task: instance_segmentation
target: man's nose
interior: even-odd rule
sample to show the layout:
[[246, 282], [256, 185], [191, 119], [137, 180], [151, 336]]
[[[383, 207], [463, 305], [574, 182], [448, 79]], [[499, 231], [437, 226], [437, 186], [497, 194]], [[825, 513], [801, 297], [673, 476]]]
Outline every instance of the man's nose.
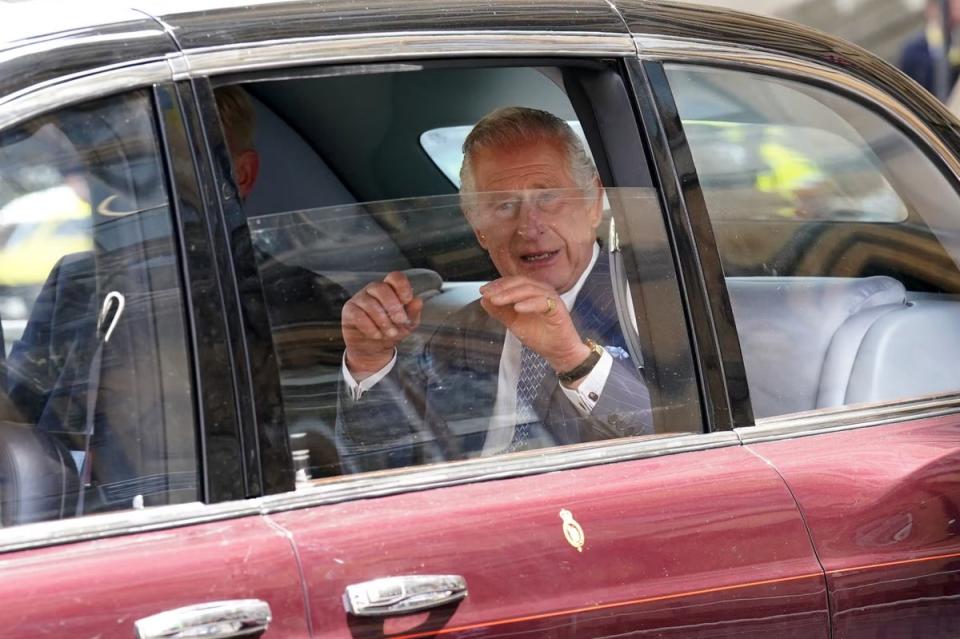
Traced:
[[522, 202], [518, 221], [517, 234], [526, 238], [536, 237], [544, 232], [543, 213], [532, 198], [525, 198]]

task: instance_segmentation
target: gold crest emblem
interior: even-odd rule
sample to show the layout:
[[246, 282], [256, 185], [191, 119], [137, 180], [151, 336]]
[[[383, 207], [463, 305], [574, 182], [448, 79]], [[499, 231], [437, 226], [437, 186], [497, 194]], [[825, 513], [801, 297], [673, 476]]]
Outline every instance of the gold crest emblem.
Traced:
[[575, 520], [572, 513], [565, 509], [561, 509], [559, 515], [562, 521], [562, 529], [567, 542], [579, 552], [582, 552], [585, 541], [585, 535], [583, 530], [579, 523]]

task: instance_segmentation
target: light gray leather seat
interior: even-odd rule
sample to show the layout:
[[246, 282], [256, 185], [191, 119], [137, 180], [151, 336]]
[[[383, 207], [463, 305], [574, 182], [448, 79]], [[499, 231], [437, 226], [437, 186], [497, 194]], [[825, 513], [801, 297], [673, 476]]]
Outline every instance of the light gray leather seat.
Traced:
[[869, 366], [858, 354], [865, 336], [878, 321], [892, 313], [906, 309], [906, 293], [902, 284], [891, 277], [877, 276], [868, 278], [738, 277], [726, 279], [738, 330], [755, 419], [847, 404], [848, 384], [860, 389], [864, 373], [860, 373], [851, 381], [855, 365], [859, 372]]
[[851, 368], [851, 372], [842, 403], [848, 404], [885, 401], [960, 391], [960, 302], [919, 300], [878, 318], [865, 334]]

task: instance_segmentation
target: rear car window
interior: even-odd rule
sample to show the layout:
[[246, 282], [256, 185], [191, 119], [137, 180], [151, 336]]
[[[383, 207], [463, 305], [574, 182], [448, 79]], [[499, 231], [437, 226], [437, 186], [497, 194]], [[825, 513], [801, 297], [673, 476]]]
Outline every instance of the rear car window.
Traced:
[[[755, 417], [764, 418], [950, 394], [960, 391], [960, 377], [954, 364], [960, 354], [960, 197], [930, 154], [892, 122], [850, 97], [801, 82], [755, 73], [669, 64], [667, 72], [695, 163], [714, 230], [736, 323]], [[727, 116], [705, 122], [699, 115], [716, 94]]]

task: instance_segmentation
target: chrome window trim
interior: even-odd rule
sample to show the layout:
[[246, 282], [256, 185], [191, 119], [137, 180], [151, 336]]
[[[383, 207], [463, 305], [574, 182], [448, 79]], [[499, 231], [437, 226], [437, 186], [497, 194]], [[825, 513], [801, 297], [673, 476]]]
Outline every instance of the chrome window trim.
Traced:
[[316, 484], [291, 492], [246, 500], [240, 500], [208, 505], [197, 502], [29, 524], [0, 529], [0, 553], [162, 530], [251, 516], [265, 516], [274, 513], [410, 492], [587, 467], [602, 464], [633, 461], [675, 454], [741, 445], [735, 432], [726, 431], [707, 434], [693, 433], [625, 441], [618, 440], [483, 459], [318, 480]]
[[799, 82], [808, 84], [811, 79], [855, 94], [914, 132], [935, 151], [951, 171], [954, 180], [960, 182], [960, 162], [945, 143], [915, 114], [891, 95], [864, 80], [852, 76], [840, 70], [805, 59], [767, 50], [738, 48], [709, 42], [660, 37], [634, 36], [640, 59], [668, 63], [672, 62], [698, 64], [709, 66], [739, 67], [751, 71], [772, 71], [796, 78]]
[[125, 91], [132, 90], [170, 81], [173, 75], [168, 61], [161, 59], [139, 61], [114, 67], [100, 68], [81, 75], [64, 77], [0, 98], [0, 129], [8, 127], [48, 111], [75, 103]]
[[324, 36], [231, 46], [192, 49], [185, 52], [189, 70], [177, 73], [173, 79], [178, 80], [218, 74], [336, 62], [443, 57], [522, 55], [600, 57], [637, 55], [636, 45], [629, 34], [612, 34], [585, 32], [501, 31], [459, 31], [445, 32], [420, 31], [338, 36]]
[[960, 411], [960, 395], [938, 395], [910, 400], [898, 400], [874, 404], [826, 409], [776, 417], [759, 419], [754, 426], [740, 427], [733, 430], [744, 445], [843, 431], [943, 416]]

